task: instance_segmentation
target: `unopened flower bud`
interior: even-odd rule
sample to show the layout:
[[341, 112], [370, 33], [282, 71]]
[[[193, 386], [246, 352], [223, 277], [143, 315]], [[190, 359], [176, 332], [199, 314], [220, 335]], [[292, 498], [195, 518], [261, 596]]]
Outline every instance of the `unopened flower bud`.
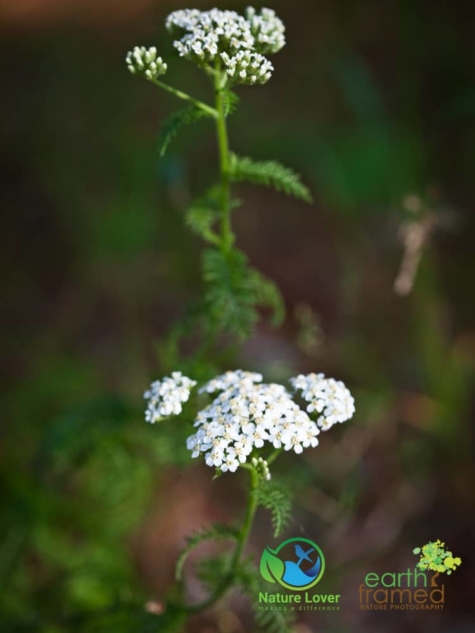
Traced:
[[127, 54], [126, 61], [129, 71], [133, 74], [141, 75], [149, 80], [153, 80], [166, 73], [167, 69], [167, 64], [163, 61], [161, 57], [157, 57], [157, 51], [156, 47], [151, 47], [147, 49], [144, 47], [134, 47], [134, 49]]

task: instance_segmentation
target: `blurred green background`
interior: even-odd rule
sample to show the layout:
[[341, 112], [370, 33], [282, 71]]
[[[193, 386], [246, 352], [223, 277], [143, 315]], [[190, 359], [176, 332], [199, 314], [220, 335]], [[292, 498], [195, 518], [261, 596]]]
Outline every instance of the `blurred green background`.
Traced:
[[[262, 371], [268, 379], [283, 380], [299, 372], [324, 371], [345, 381], [357, 398], [356, 418], [323, 437], [317, 450], [282, 458], [276, 473], [296, 490], [294, 521], [287, 534], [312, 537], [324, 550], [328, 568], [320, 589], [343, 595], [340, 614], [303, 614], [298, 632], [467, 632], [475, 630], [473, 565], [474, 503], [475, 248], [473, 203], [475, 155], [474, 6], [464, 2], [268, 1], [287, 25], [288, 45], [272, 60], [277, 71], [267, 86], [239, 89], [241, 107], [230, 120], [231, 147], [241, 154], [277, 159], [301, 171], [317, 199], [312, 208], [252, 186], [238, 188], [246, 204], [233, 216], [240, 246], [253, 265], [278, 282], [289, 314], [282, 329], [272, 330], [263, 320], [255, 335], [229, 361], [232, 365]], [[4, 390], [1, 454], [0, 626], [2, 631], [155, 631], [153, 614], [173, 576], [173, 564], [186, 534], [212, 520], [233, 520], [242, 509], [243, 481], [239, 475], [211, 482], [209, 468], [189, 462], [177, 423], [161, 429], [143, 423], [142, 391], [165, 368], [156, 360], [160, 342], [199, 291], [199, 243], [182, 225], [187, 202], [215, 180], [218, 165], [213, 128], [203, 122], [183, 133], [162, 161], [157, 155], [158, 124], [178, 105], [172, 97], [127, 73], [124, 54], [136, 44], [155, 45], [169, 62], [169, 82], [207, 100], [212, 96], [200, 73], [176, 57], [162, 20], [182, 3], [155, 0], [4, 0], [0, 1], [1, 61], [2, 359]], [[368, 571], [403, 571], [416, 562], [411, 549], [440, 537], [464, 563], [447, 582], [444, 612], [368, 613], [358, 609], [357, 588]], [[189, 631], [238, 633], [253, 630], [247, 603], [237, 596], [217, 611], [190, 622]], [[272, 539], [268, 516], [261, 512], [249, 548], [257, 555]], [[200, 597], [200, 586], [190, 580], [189, 599]], [[219, 8], [243, 9], [247, 4], [222, 2]], [[196, 1], [197, 9], [214, 5]]]

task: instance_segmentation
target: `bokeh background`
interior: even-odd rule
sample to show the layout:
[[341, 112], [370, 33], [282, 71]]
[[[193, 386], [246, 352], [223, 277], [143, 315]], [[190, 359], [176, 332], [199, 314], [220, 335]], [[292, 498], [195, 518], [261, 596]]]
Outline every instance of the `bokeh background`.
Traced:
[[[276, 158], [302, 172], [316, 199], [311, 207], [253, 187], [239, 187], [246, 204], [234, 216], [239, 248], [282, 289], [288, 313], [284, 326], [275, 331], [262, 321], [254, 337], [221, 363], [262, 371], [268, 379], [283, 380], [299, 372], [324, 371], [344, 380], [357, 397], [355, 420], [323, 436], [318, 450], [281, 458], [275, 473], [295, 489], [294, 521], [285, 534], [312, 537], [324, 550], [328, 566], [320, 590], [343, 595], [340, 614], [303, 614], [296, 631], [305, 632], [467, 632], [475, 630], [473, 599], [474, 470], [475, 254], [473, 202], [475, 157], [474, 6], [463, 2], [269, 1], [288, 26], [288, 46], [274, 58], [275, 76], [265, 87], [239, 89], [242, 105], [229, 121], [234, 151], [259, 158]], [[182, 3], [156, 0], [1, 0], [1, 172], [2, 377], [5, 391], [2, 410], [0, 587], [2, 631], [92, 631], [139, 632], [138, 612], [152, 616], [172, 580], [174, 561], [187, 533], [213, 520], [233, 520], [241, 512], [245, 479], [227, 476], [211, 483], [209, 468], [189, 462], [173, 421], [164, 431], [143, 423], [142, 391], [165, 368], [159, 354], [166, 334], [199, 291], [200, 242], [185, 230], [182, 217], [188, 201], [215, 178], [217, 163], [213, 129], [203, 122], [183, 133], [162, 161], [156, 152], [159, 123], [178, 105], [171, 96], [128, 74], [124, 54], [135, 44], [156, 45], [165, 57], [174, 58], [171, 42], [163, 27], [164, 17]], [[357, 588], [368, 571], [404, 571], [416, 563], [412, 548], [440, 537], [464, 563], [447, 581], [444, 612], [370, 613], [358, 610]], [[239, 633], [254, 630], [246, 601], [237, 595], [214, 612], [190, 622], [188, 631]], [[200, 74], [181, 60], [170, 61], [169, 82], [207, 100], [211, 95]], [[249, 549], [257, 555], [272, 538], [268, 514], [260, 511]], [[190, 579], [190, 600], [201, 596], [199, 584]], [[245, 3], [221, 1], [220, 7], [243, 9]], [[197, 0], [197, 9], [214, 6]]]

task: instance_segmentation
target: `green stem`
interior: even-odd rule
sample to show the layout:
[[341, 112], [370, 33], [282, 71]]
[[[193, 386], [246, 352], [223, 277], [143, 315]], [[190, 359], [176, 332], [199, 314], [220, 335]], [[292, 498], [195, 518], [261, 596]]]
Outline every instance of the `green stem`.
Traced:
[[231, 565], [231, 569], [234, 570], [239, 563], [244, 550], [247, 544], [258, 504], [257, 491], [259, 480], [258, 474], [255, 468], [251, 467], [249, 470], [250, 474], [250, 486], [245, 517], [239, 536], [237, 545], [233, 557]]
[[169, 92], [175, 96], [192, 104], [199, 108], [214, 118], [218, 118], [218, 111], [210, 106], [173, 87], [156, 79], [152, 79], [148, 81], [160, 87]]
[[280, 455], [283, 450], [283, 448], [278, 448], [280, 449], [275, 449], [266, 460], [268, 465], [269, 465]]
[[248, 541], [258, 504], [257, 501], [258, 473], [253, 467], [248, 467], [251, 479], [249, 492], [244, 520], [237, 541], [231, 562], [229, 571], [226, 577], [213, 594], [201, 603], [186, 607], [186, 611], [193, 614], [200, 612], [214, 605], [231, 587], [235, 578], [237, 569], [243, 553]]
[[216, 121], [220, 161], [221, 183], [221, 225], [222, 247], [223, 251], [228, 252], [232, 246], [234, 240], [234, 236], [231, 226], [230, 182], [230, 154], [225, 112], [224, 105], [223, 90], [226, 78], [217, 67], [215, 78], [216, 105], [217, 117]]

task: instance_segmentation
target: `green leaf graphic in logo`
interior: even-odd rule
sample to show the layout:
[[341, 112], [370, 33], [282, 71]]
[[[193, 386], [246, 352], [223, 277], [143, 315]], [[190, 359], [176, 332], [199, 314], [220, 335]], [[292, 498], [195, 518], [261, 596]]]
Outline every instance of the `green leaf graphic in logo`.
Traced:
[[285, 572], [285, 565], [283, 561], [275, 555], [276, 551], [266, 547], [261, 557], [260, 566], [260, 573], [264, 579], [271, 583], [280, 582]]
[[417, 565], [420, 569], [434, 571], [440, 573], [445, 573], [450, 576], [458, 567], [462, 561], [460, 557], [454, 557], [451, 551], [445, 549], [445, 543], [439, 540], [425, 544], [422, 548], [418, 547], [412, 550], [415, 555], [420, 555], [420, 559]]

